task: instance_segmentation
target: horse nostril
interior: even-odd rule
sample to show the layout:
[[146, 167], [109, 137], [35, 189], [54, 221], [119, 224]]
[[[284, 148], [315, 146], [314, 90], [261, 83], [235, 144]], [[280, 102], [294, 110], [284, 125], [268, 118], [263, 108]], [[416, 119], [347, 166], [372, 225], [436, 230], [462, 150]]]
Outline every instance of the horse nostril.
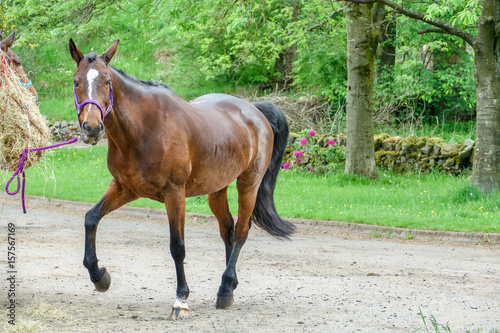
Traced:
[[104, 127], [103, 123], [99, 123], [99, 128], [101, 132], [104, 128]]
[[89, 126], [88, 122], [85, 121], [82, 125], [82, 128], [87, 131], [90, 131], [92, 129], [90, 125]]

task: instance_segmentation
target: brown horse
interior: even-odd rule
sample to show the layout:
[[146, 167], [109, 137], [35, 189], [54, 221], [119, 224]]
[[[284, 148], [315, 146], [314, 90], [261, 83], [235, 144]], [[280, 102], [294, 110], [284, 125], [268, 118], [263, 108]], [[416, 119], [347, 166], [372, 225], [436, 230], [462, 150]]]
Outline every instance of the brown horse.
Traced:
[[[233, 302], [233, 290], [237, 287], [236, 264], [241, 249], [246, 240], [252, 221], [275, 237], [286, 238], [294, 232], [295, 227], [276, 213], [273, 197], [274, 188], [284, 152], [288, 133], [287, 121], [282, 112], [271, 103], [252, 103], [224, 94], [211, 94], [200, 97], [189, 103], [180, 98], [176, 93], [163, 84], [140, 80], [108, 65], [117, 50], [119, 40], [115, 41], [102, 55], [91, 53], [84, 55], [70, 38], [69, 51], [77, 66], [74, 76], [74, 92], [83, 142], [96, 145], [106, 131], [108, 139], [107, 164], [113, 180], [101, 199], [85, 216], [85, 250], [84, 263], [97, 290], [106, 291], [110, 285], [110, 277], [105, 268], [99, 268], [95, 250], [96, 229], [103, 216], [127, 203], [142, 197], [165, 203], [170, 229], [170, 251], [175, 263], [177, 279], [176, 299], [171, 314], [171, 319], [187, 317], [189, 312], [186, 302], [189, 294], [183, 264], [185, 256], [184, 235], [185, 211], [185, 198], [208, 194], [209, 207], [219, 222], [220, 234], [225, 244], [226, 266], [216, 300], [216, 308], [228, 308]], [[228, 208], [227, 188], [235, 179], [238, 193], [238, 220], [236, 225]]]
[[1, 50], [5, 53], [6, 57], [7, 64], [16, 72], [20, 79], [20, 83], [30, 91], [34, 96], [38, 96], [36, 91], [34, 87], [23, 68], [21, 60], [10, 48], [14, 42], [15, 38], [15, 29], [7, 38], [3, 39], [3, 29], [0, 32], [0, 46]]

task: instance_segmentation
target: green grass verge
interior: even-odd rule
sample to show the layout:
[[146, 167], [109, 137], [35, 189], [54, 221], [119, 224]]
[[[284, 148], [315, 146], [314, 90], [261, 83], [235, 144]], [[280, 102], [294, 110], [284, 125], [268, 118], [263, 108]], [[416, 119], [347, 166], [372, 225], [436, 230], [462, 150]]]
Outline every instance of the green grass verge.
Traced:
[[[500, 194], [484, 195], [469, 185], [465, 177], [452, 177], [438, 173], [428, 174], [398, 175], [381, 172], [378, 181], [346, 174], [341, 172], [320, 176], [314, 174], [287, 171], [280, 174], [275, 192], [275, 201], [278, 212], [284, 217], [326, 220], [346, 221], [405, 228], [476, 232], [500, 232]], [[49, 153], [43, 161], [26, 172], [27, 179], [26, 194], [76, 201], [98, 202], [112, 178], [107, 168], [106, 161], [107, 147], [91, 147], [89, 148], [58, 148]], [[211, 214], [205, 197], [187, 198], [187, 211], [206, 214]], [[164, 205], [147, 199], [141, 199], [129, 204], [135, 206], [164, 209]], [[231, 211], [237, 215], [237, 192], [233, 183], [228, 192]], [[3, 188], [11, 173], [0, 172], [0, 182]]]

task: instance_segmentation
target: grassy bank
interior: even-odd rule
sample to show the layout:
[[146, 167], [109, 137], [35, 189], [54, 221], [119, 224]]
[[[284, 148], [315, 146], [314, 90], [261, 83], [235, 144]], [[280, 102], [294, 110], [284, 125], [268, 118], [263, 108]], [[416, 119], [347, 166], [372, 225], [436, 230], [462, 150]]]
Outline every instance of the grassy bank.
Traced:
[[[482, 194], [469, 185], [465, 177], [452, 177], [440, 174], [432, 174], [394, 175], [380, 171], [380, 179], [374, 180], [344, 174], [340, 172], [321, 176], [309, 173], [286, 172], [281, 172], [275, 193], [275, 199], [278, 212], [284, 217], [357, 222], [396, 227], [475, 232], [500, 232], [500, 194], [488, 196]], [[106, 147], [92, 147], [87, 149], [69, 148], [59, 148], [50, 153], [43, 162], [27, 170], [26, 194], [77, 201], [96, 202], [100, 199], [111, 179], [106, 163]], [[187, 198], [187, 211], [207, 214], [211, 214], [205, 197]], [[164, 205], [147, 199], [141, 199], [130, 204], [135, 206], [164, 209]], [[231, 211], [236, 215], [237, 209], [237, 194], [234, 184], [230, 186], [229, 197]], [[1, 172], [0, 181], [3, 188], [11, 173]]]

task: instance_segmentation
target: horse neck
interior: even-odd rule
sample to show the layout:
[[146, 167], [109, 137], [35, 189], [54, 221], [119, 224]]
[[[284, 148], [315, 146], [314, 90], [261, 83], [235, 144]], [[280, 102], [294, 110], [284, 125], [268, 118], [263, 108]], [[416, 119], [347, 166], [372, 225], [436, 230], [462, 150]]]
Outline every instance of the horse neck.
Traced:
[[147, 96], [139, 93], [133, 90], [138, 90], [138, 88], [134, 88], [133, 84], [130, 82], [118, 72], [114, 68], [110, 67], [111, 71], [111, 78], [113, 90], [113, 106], [111, 112], [106, 116], [105, 123], [105, 127], [109, 142], [115, 144], [120, 150], [124, 150], [131, 146], [131, 141], [137, 142], [138, 138], [136, 134], [141, 132], [140, 126], [142, 125], [141, 116], [142, 106], [145, 105]]
[[118, 72], [111, 68], [111, 83], [113, 87], [113, 106], [110, 112], [106, 117], [104, 124], [109, 145], [115, 145], [120, 150], [125, 150], [130, 146], [130, 142], [134, 136], [134, 132], [137, 132], [133, 112], [137, 108], [136, 104], [140, 104], [140, 101], [132, 100], [128, 93], [130, 86]]

